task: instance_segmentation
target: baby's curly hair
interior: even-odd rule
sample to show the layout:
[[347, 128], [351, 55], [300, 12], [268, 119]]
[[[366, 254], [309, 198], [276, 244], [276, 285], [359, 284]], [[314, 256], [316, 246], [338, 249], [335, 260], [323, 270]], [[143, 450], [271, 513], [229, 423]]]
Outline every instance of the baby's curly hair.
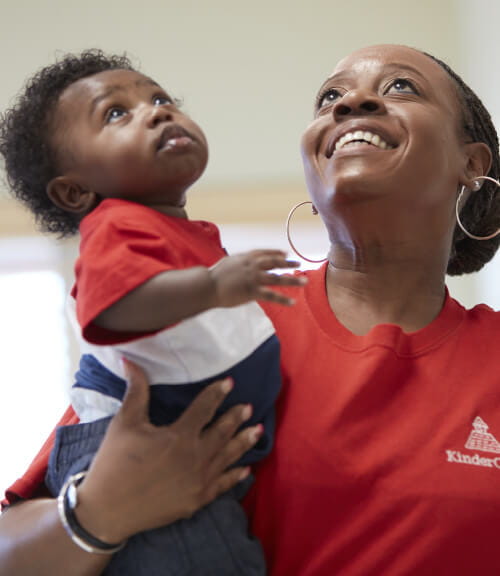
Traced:
[[[484, 175], [500, 180], [500, 160], [498, 136], [490, 115], [480, 99], [458, 74], [453, 71], [447, 64], [430, 54], [424, 53], [442, 67], [452, 80], [456, 88], [458, 97], [462, 110], [463, 131], [467, 138], [474, 142], [484, 142], [489, 148], [492, 155], [492, 163], [489, 173]], [[486, 236], [500, 228], [500, 189], [494, 183], [486, 180], [480, 180], [482, 186], [480, 190], [471, 194], [460, 214], [461, 220], [467, 230], [471, 233], [478, 236]], [[458, 275], [478, 271], [489, 261], [493, 258], [500, 245], [500, 234], [490, 240], [478, 241], [470, 238], [456, 225], [447, 272], [450, 275]]]
[[77, 54], [66, 54], [54, 64], [43, 68], [28, 81], [16, 104], [2, 115], [0, 122], [0, 152], [4, 158], [8, 184], [14, 197], [26, 205], [34, 215], [37, 223], [42, 230], [56, 234], [62, 237], [71, 236], [77, 232], [81, 215], [67, 212], [53, 204], [46, 193], [46, 187], [50, 180], [57, 176], [57, 152], [52, 145], [52, 120], [58, 100], [65, 89], [78, 80], [104, 71], [120, 69], [137, 70], [126, 55], [108, 55], [97, 49], [90, 49]]

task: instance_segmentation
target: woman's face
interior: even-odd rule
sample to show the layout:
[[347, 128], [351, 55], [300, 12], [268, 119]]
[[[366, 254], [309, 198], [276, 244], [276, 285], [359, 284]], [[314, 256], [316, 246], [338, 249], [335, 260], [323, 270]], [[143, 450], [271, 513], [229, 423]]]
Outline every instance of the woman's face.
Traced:
[[359, 50], [341, 61], [319, 90], [315, 107], [315, 118], [305, 131], [302, 140], [302, 152], [307, 183], [312, 200], [327, 222], [330, 215], [365, 199], [372, 203], [377, 198], [387, 200], [379, 203], [388, 217], [387, 208], [397, 217], [401, 213], [417, 214], [442, 207], [441, 213], [451, 213], [466, 159], [461, 123], [461, 112], [455, 87], [445, 71], [429, 57], [411, 48], [393, 45], [382, 45]]

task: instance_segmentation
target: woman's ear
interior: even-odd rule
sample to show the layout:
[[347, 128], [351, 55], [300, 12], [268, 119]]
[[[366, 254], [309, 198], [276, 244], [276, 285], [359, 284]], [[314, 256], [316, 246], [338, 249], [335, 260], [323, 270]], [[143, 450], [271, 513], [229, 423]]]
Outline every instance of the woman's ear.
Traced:
[[486, 176], [490, 170], [492, 159], [492, 154], [490, 149], [484, 142], [474, 142], [465, 144], [466, 158], [466, 165], [460, 183], [470, 189], [473, 189], [474, 179], [480, 176]]
[[64, 211], [81, 214], [85, 214], [94, 208], [97, 203], [97, 195], [93, 192], [85, 189], [68, 176], [58, 176], [50, 181], [46, 188], [46, 192], [49, 198], [53, 203]]

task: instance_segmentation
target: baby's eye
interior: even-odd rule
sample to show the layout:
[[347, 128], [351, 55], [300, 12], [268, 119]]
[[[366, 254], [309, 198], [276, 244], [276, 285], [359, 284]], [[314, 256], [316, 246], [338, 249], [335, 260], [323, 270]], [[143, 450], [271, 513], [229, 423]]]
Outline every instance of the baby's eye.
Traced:
[[112, 107], [107, 111], [105, 119], [107, 123], [111, 123], [117, 120], [126, 114], [126, 112], [123, 108], [117, 107]]
[[174, 103], [170, 97], [163, 95], [157, 95], [153, 97], [153, 104], [156, 106], [161, 106], [170, 104]]
[[384, 93], [386, 94], [391, 93], [399, 93], [418, 94], [418, 91], [414, 85], [410, 80], [403, 78], [397, 78], [392, 81], [386, 89]]
[[340, 92], [336, 89], [331, 88], [325, 91], [318, 96], [316, 106], [316, 110], [320, 110], [325, 107], [334, 103], [336, 100], [342, 96]]

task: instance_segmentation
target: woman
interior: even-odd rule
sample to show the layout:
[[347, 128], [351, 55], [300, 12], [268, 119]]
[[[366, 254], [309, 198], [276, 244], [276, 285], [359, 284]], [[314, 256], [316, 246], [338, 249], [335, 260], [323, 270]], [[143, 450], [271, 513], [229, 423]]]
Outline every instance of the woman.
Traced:
[[[271, 576], [500, 574], [500, 560], [495, 549], [500, 509], [500, 446], [494, 437], [500, 435], [497, 347], [500, 315], [481, 305], [468, 312], [446, 294], [445, 271], [456, 274], [477, 270], [496, 253], [500, 237], [484, 241], [470, 239], [456, 227], [455, 206], [463, 188], [458, 210], [462, 224], [475, 236], [490, 236], [500, 228], [500, 196], [494, 183], [481, 177], [499, 177], [498, 141], [489, 116], [475, 96], [447, 67], [427, 55], [407, 47], [383, 45], [360, 50], [340, 62], [318, 93], [314, 119], [301, 139], [306, 178], [311, 198], [329, 233], [331, 243], [326, 264], [308, 275], [309, 281], [290, 315], [271, 306], [266, 307], [281, 337], [285, 383], [279, 407], [275, 450], [258, 470], [255, 487], [247, 502], [254, 532], [264, 542]], [[187, 515], [213, 495], [204, 487], [203, 498], [192, 500], [187, 471], [182, 483], [165, 488], [154, 510], [142, 509], [140, 495], [166, 468], [166, 459], [155, 468], [144, 456], [147, 475], [142, 486], [133, 459], [127, 459], [127, 446], [147, 447], [146, 423], [135, 429], [125, 403], [126, 418], [119, 417], [79, 491], [81, 524], [111, 543], [140, 530]], [[12, 507], [0, 520], [1, 561], [12, 573], [39, 574], [44, 561], [46, 573], [99, 574], [107, 561], [76, 549], [60, 528], [52, 501], [43, 498]], [[125, 471], [122, 490], [110, 499], [106, 488], [113, 485], [108, 456], [114, 457], [113, 468]], [[214, 480], [244, 441], [238, 437], [223, 450], [224, 463], [209, 477]], [[195, 445], [203, 450], [199, 415]], [[183, 461], [182, 445], [169, 464]], [[174, 432], [176, 440], [193, 427], [185, 426]], [[138, 373], [131, 390], [143, 390]], [[24, 561], [28, 550], [38, 565]], [[207, 465], [200, 456], [198, 470]]]

